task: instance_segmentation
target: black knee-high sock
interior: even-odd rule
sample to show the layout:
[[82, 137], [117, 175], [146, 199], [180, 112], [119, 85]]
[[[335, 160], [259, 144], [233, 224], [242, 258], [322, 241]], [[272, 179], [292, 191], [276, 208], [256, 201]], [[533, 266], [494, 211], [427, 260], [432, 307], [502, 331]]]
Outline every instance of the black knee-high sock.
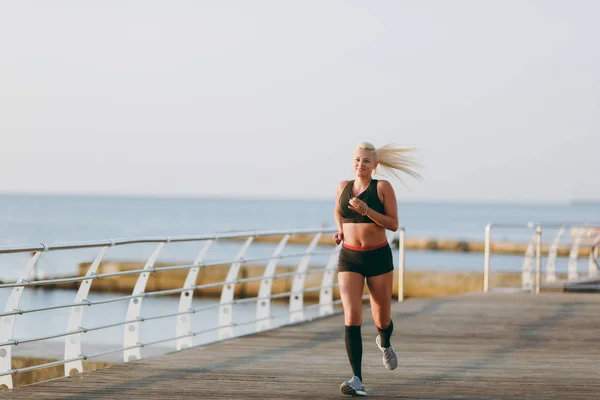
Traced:
[[361, 368], [362, 360], [362, 346], [361, 325], [356, 326], [345, 326], [345, 343], [349, 361], [351, 365], [354, 375], [358, 377], [362, 382], [362, 372]]
[[389, 325], [385, 328], [378, 328], [379, 334], [381, 338], [381, 346], [385, 348], [390, 347], [390, 338], [392, 334], [393, 330], [393, 322], [391, 319]]

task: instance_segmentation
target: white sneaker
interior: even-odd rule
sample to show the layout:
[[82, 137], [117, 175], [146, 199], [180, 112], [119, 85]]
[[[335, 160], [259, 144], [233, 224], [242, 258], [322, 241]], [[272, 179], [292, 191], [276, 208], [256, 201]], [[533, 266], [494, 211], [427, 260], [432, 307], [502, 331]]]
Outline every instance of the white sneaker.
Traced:
[[389, 370], [393, 370], [397, 368], [398, 362], [397, 354], [396, 353], [392, 346], [385, 348], [381, 346], [381, 339], [379, 334], [376, 339], [376, 343], [379, 348], [383, 354], [383, 363], [385, 367]]
[[345, 382], [341, 385], [340, 389], [343, 394], [354, 396], [366, 396], [366, 390], [360, 379], [355, 375], [351, 380]]

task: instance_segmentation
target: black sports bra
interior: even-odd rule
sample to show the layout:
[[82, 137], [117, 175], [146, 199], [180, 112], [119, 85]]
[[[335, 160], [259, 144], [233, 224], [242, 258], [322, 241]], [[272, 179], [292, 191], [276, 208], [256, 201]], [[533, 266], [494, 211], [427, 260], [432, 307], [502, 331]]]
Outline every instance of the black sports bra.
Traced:
[[[352, 188], [354, 183], [354, 179], [346, 185], [341, 194], [339, 201], [341, 210], [340, 213], [341, 214], [343, 223], [375, 223], [367, 216], [365, 216], [349, 208], [349, 200], [354, 197], [352, 194]], [[377, 184], [378, 180], [372, 179], [368, 187], [356, 197], [366, 203], [369, 208], [377, 212], [385, 215], [384, 204], [381, 202], [377, 193]]]

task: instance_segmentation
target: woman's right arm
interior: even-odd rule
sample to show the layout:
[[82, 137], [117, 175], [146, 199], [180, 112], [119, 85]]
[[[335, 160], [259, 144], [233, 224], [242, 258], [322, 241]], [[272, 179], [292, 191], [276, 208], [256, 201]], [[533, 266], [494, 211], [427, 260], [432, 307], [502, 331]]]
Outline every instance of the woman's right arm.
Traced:
[[347, 185], [348, 181], [342, 181], [338, 186], [336, 193], [336, 201], [334, 211], [334, 218], [337, 228], [338, 232], [333, 235], [333, 239], [337, 246], [343, 239], [343, 229], [342, 216], [341, 216], [339, 200], [341, 194], [346, 185]]

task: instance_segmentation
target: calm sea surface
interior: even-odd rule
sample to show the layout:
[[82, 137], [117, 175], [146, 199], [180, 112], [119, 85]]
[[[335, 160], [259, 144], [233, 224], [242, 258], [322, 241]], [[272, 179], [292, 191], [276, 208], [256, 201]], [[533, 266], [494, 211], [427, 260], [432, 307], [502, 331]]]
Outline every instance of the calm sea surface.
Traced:
[[[0, 195], [0, 246], [96, 240], [148, 236], [196, 235], [235, 230], [257, 230], [334, 227], [332, 215], [333, 201], [321, 200], [194, 199], [182, 198], [105, 197], [20, 195]], [[449, 238], [481, 241], [484, 237], [484, 228], [488, 222], [567, 221], [600, 221], [600, 206], [585, 205], [511, 204], [413, 203], [399, 203], [399, 220], [407, 231], [407, 237]], [[406, 256], [407, 268], [478, 270], [482, 267], [483, 258], [481, 254], [464, 254], [409, 251]], [[39, 264], [48, 276], [74, 272], [78, 262], [88, 261], [97, 253], [93, 251], [45, 253]], [[161, 254], [162, 259], [175, 262], [192, 260], [200, 248], [198, 244], [188, 245], [167, 245]], [[151, 254], [154, 245], [141, 245], [108, 251], [106, 258], [144, 260]], [[0, 256], [0, 278], [4, 281], [18, 277], [20, 269], [25, 265], [18, 257]], [[526, 230], [495, 230], [493, 239], [527, 241], [530, 233]], [[217, 246], [209, 252], [208, 260], [229, 258], [234, 255], [238, 245]], [[498, 257], [498, 266], [504, 269], [520, 268], [521, 257]], [[543, 236], [546, 241], [552, 241], [554, 232], [549, 231]], [[248, 256], [262, 256], [260, 252], [252, 253], [252, 248]]]

